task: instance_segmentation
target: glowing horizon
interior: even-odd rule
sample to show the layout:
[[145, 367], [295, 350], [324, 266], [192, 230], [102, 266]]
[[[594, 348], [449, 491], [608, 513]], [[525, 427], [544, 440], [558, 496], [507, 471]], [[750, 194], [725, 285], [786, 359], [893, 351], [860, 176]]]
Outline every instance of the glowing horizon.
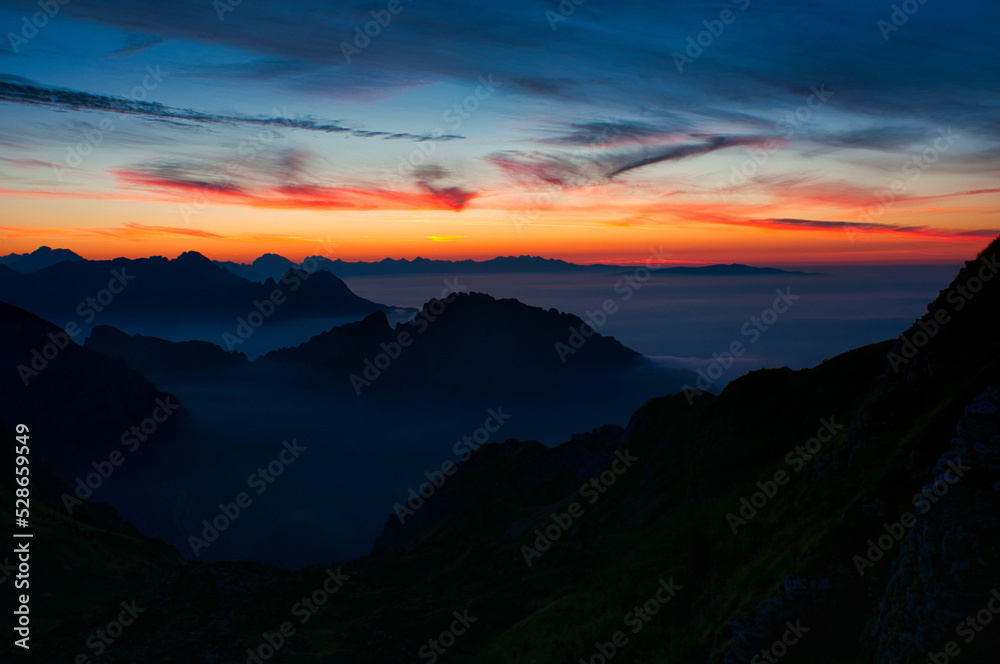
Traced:
[[[955, 262], [968, 259], [1000, 232], [999, 133], [992, 115], [998, 96], [980, 84], [996, 78], [996, 44], [979, 28], [990, 14], [989, 3], [970, 2], [959, 11], [930, 5], [888, 37], [876, 27], [884, 8], [854, 2], [850, 10], [807, 5], [798, 10], [796, 39], [774, 40], [779, 10], [738, 4], [734, 21], [690, 62], [675, 56], [717, 10], [711, 3], [667, 8], [637, 3], [627, 11], [585, 5], [555, 25], [532, 3], [453, 16], [454, 26], [431, 21], [435, 10], [413, 4], [367, 48], [347, 59], [337, 45], [369, 18], [364, 3], [332, 9], [298, 0], [274, 14], [248, 4], [219, 17], [205, 5], [184, 0], [165, 8], [111, 8], [95, 0], [76, 0], [17, 50], [0, 73], [0, 106], [6, 120], [0, 134], [0, 253], [27, 253], [41, 245], [66, 248], [88, 258], [173, 256], [190, 249], [219, 260], [246, 262], [266, 252], [301, 260], [319, 245], [336, 245], [331, 258], [375, 260], [391, 257], [479, 260], [504, 255], [536, 255], [579, 262], [641, 263], [652, 247], [663, 247], [681, 264], [736, 263], [780, 265]], [[22, 5], [0, 2], [0, 24], [20, 25]]]

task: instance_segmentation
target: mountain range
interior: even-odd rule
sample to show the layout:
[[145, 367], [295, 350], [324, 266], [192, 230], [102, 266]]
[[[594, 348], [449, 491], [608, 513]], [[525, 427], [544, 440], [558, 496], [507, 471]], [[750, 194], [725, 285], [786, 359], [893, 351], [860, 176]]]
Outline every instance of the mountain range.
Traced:
[[[369, 556], [326, 559], [292, 570], [243, 559], [193, 563], [161, 543], [108, 523], [68, 516], [51, 496], [32, 505], [46, 545], [31, 559], [37, 573], [37, 655], [49, 661], [70, 661], [121, 609], [122, 596], [132, 597], [145, 613], [105, 653], [117, 661], [250, 662], [331, 574], [345, 581], [304, 623], [291, 622], [278, 656], [297, 661], [411, 662], [430, 643], [439, 643], [457, 614], [472, 625], [449, 641], [446, 661], [570, 663], [595, 661], [733, 664], [779, 658], [781, 662], [903, 664], [949, 661], [992, 662], [1000, 648], [993, 607], [1000, 587], [1000, 238], [961, 269], [927, 306], [927, 312], [895, 338], [846, 352], [809, 369], [756, 370], [730, 382], [720, 394], [654, 393], [621, 425], [595, 427], [556, 446], [500, 433], [451, 471], [428, 475], [434, 491], [399, 496], [395, 506], [386, 508]], [[381, 350], [387, 326], [378, 313], [248, 364], [307, 368], [315, 375], [348, 369], [373, 344]], [[414, 371], [428, 369], [427, 357], [449, 352], [478, 358], [455, 346], [449, 328], [460, 329], [470, 347], [476, 320], [518, 305], [470, 293], [451, 314], [431, 323], [404, 352], [414, 351]], [[15, 308], [2, 309], [8, 366], [59, 330]], [[158, 343], [101, 329], [106, 349], [148, 364], [155, 352], [193, 363], [209, 357], [226, 359], [208, 347], [165, 350]], [[342, 495], [330, 474], [340, 465], [364, 474], [367, 463], [346, 454], [338, 464], [313, 462], [315, 477], [327, 477], [324, 491], [297, 494], [285, 507], [334, 514]], [[119, 359], [85, 347], [74, 352], [106, 367], [53, 376], [45, 390], [87, 390], [94, 371], [116, 371], [114, 380], [141, 381], [140, 375]], [[26, 416], [34, 422], [60, 400], [0, 412], [0, 448], [13, 447], [13, 425]], [[113, 432], [139, 416], [108, 398], [105, 419]], [[609, 340], [595, 342], [595, 359], [629, 363], [629, 353]], [[12, 520], [13, 484], [9, 474], [0, 476], [0, 518]], [[544, 323], [559, 312], [505, 312]], [[441, 371], [474, 378], [459, 363], [441, 360]], [[209, 450], [185, 454], [184, 459], [205, 464]], [[337, 350], [354, 343], [358, 356]], [[517, 338], [497, 348], [519, 348]], [[383, 418], [407, 418], [387, 409]]]
[[259, 316], [275, 321], [299, 320], [309, 318], [360, 317], [376, 311], [394, 311], [393, 307], [369, 301], [354, 294], [341, 279], [326, 271], [307, 272], [294, 267], [262, 282], [248, 281], [218, 266], [197, 252], [186, 252], [174, 259], [158, 258], [65, 261], [23, 274], [9, 267], [0, 267], [0, 300], [22, 307], [44, 318], [62, 323], [72, 322], [85, 329], [100, 315], [102, 321], [210, 323], [235, 326], [240, 318]]
[[19, 273], [30, 273], [66, 261], [81, 261], [86, 260], [74, 252], [66, 249], [52, 249], [47, 246], [42, 246], [30, 253], [18, 254], [11, 254], [0, 256], [0, 265], [4, 265]]
[[[520, 273], [543, 274], [578, 273], [623, 273], [635, 269], [635, 266], [608, 264], [581, 264], [529, 255], [498, 257], [479, 261], [470, 259], [453, 261], [417, 257], [413, 260], [388, 258], [374, 262], [333, 260], [320, 256], [307, 257], [299, 265], [281, 255], [265, 254], [248, 264], [229, 261], [215, 261], [221, 266], [235, 274], [249, 280], [260, 281], [279, 276], [288, 269], [309, 263], [344, 278], [371, 276], [392, 276], [430, 274], [434, 275], [457, 274], [467, 275], [480, 274], [511, 274]], [[736, 264], [719, 264], [696, 267], [670, 267], [658, 266], [657, 274], [668, 276], [752, 276], [779, 274], [798, 275], [816, 274]]]
[[[524, 273], [594, 273], [623, 272], [631, 267], [614, 264], [581, 264], [529, 255], [497, 257], [485, 260], [445, 260], [417, 257], [411, 260], [386, 258], [379, 261], [347, 261], [319, 256], [311, 256], [298, 263], [278, 254], [266, 253], [248, 263], [214, 260], [215, 264], [244, 279], [263, 283], [269, 280], [279, 281], [290, 269], [304, 269], [311, 273], [318, 269], [343, 277], [411, 275], [418, 274], [501, 274]], [[65, 261], [77, 262], [86, 260], [70, 250], [43, 246], [32, 253], [0, 255], [0, 263], [19, 273], [28, 274]], [[666, 275], [731, 276], [747, 276], [780, 274], [799, 275], [813, 275], [817, 274], [771, 268], [757, 267], [741, 264], [713, 264], [694, 267], [660, 267], [658, 273]]]
[[[299, 472], [298, 490], [316, 494], [330, 490], [332, 481], [345, 501], [324, 510], [282, 492], [270, 493], [269, 508], [293, 510], [302, 521], [297, 535], [285, 534], [283, 520], [260, 508], [244, 520], [248, 527], [205, 554], [210, 559], [251, 555], [268, 561], [302, 565], [322, 558], [328, 550], [350, 557], [368, 549], [377, 535], [384, 510], [426, 467], [441, 463], [441, 439], [478, 431], [491, 410], [511, 415], [503, 424], [503, 436], [533, 435], [552, 444], [581, 429], [621, 421], [650, 395], [675, 391], [698, 378], [692, 372], [661, 367], [610, 337], [595, 333], [579, 317], [477, 293], [456, 293], [428, 301], [412, 319], [391, 325], [383, 311], [332, 328], [294, 346], [272, 351], [250, 361], [245, 354], [205, 341], [174, 342], [142, 334], [129, 334], [107, 324], [93, 327], [83, 349], [129, 366], [176, 396], [198, 424], [197, 440], [213, 441], [204, 449], [205, 463], [201, 468], [158, 479], [184, 488], [161, 497], [159, 513], [135, 517], [125, 484], [119, 486], [125, 515], [140, 527], [184, 548], [183, 532], [197, 526], [199, 510], [213, 509], [217, 470], [243, 466], [248, 458], [270, 454], [275, 440], [295, 436], [311, 450], [312, 465]], [[337, 464], [343, 458], [354, 459], [348, 467]]]

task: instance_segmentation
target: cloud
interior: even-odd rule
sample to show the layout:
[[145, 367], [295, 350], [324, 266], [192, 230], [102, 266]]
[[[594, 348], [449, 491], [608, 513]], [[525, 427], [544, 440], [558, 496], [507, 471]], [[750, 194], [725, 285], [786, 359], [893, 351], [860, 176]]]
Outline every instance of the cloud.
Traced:
[[612, 156], [609, 165], [613, 166], [607, 177], [612, 178], [622, 173], [645, 166], [665, 161], [672, 161], [703, 154], [730, 147], [753, 145], [762, 145], [769, 140], [764, 137], [742, 137], [714, 136], [700, 143], [686, 144], [674, 144], [649, 148], [645, 148]]
[[991, 238], [1000, 234], [1000, 230], [994, 229], [951, 229], [937, 228], [924, 225], [905, 225], [886, 223], [866, 223], [862, 222], [815, 220], [788, 218], [774, 218], [770, 219], [753, 219], [745, 221], [750, 225], [761, 227], [791, 227], [803, 229], [822, 230], [853, 230], [867, 232], [915, 235], [939, 237], [986, 237]]
[[477, 193], [453, 184], [449, 185], [445, 183], [449, 176], [449, 172], [441, 166], [433, 165], [417, 167], [414, 171], [414, 176], [419, 187], [444, 202], [454, 210], [462, 210], [474, 196]]
[[[115, 96], [95, 94], [62, 88], [48, 87], [18, 81], [0, 80], [0, 102], [52, 107], [60, 110], [99, 111], [163, 120], [177, 120], [200, 124], [249, 125], [330, 133], [348, 133], [360, 137], [368, 137], [372, 134], [366, 130], [354, 130], [334, 121], [325, 121], [308, 118], [293, 118], [280, 115], [272, 116], [252, 116], [233, 114], [216, 114], [171, 107], [155, 102], [138, 101]], [[389, 134], [384, 138], [426, 141], [452, 140], [463, 137], [457, 135], [428, 133], [414, 134], [402, 132]]]
[[549, 153], [543, 152], [503, 151], [490, 154], [486, 160], [521, 182], [539, 181], [562, 187], [579, 187], [612, 179], [626, 172], [662, 162], [675, 161], [731, 147], [764, 144], [768, 139], [763, 137], [713, 136], [702, 140], [652, 145], [645, 145], [597, 151], [582, 154], [570, 152]]
[[638, 218], [605, 223], [626, 227], [650, 224], [668, 226], [679, 221], [741, 227], [752, 227], [774, 230], [829, 233], [839, 231], [852, 235], [859, 233], [872, 233], [946, 239], [995, 237], [1000, 233], [999, 229], [968, 229], [876, 222], [865, 222], [838, 220], [819, 220], [798, 218], [753, 216], [773, 206], [749, 206], [730, 204], [714, 204], [708, 207], [698, 203], [681, 203], [683, 204], [648, 206]]
[[70, 238], [91, 238], [95, 235], [109, 237], [130, 239], [149, 238], [161, 238], [165, 236], [192, 237], [206, 239], [237, 240], [260, 240], [264, 241], [285, 240], [296, 240], [306, 242], [314, 242], [314, 238], [291, 235], [251, 233], [247, 234], [221, 235], [212, 232], [194, 228], [147, 225], [136, 223], [127, 223], [120, 226], [108, 227], [80, 226], [50, 227], [0, 227], [0, 238], [46, 240], [50, 239], [63, 240]]
[[120, 59], [127, 58], [147, 50], [165, 42], [165, 40], [159, 37], [150, 35], [133, 35], [128, 38], [125, 46], [115, 50], [102, 57], [102, 59]]
[[671, 127], [663, 127], [645, 122], [616, 119], [611, 121], [595, 121], [580, 123], [572, 123], [553, 131], [556, 135], [535, 140], [542, 144], [572, 147], [590, 147], [596, 149], [603, 149], [630, 144], [645, 144], [661, 142], [670, 139], [676, 139], [685, 137], [679, 126]]
[[236, 204], [276, 209], [409, 210], [462, 210], [472, 197], [467, 191], [457, 195], [452, 187], [440, 189], [427, 188], [423, 191], [412, 192], [360, 186], [327, 186], [309, 183], [287, 184], [240, 182], [204, 179], [184, 173], [182, 169], [160, 167], [149, 170], [113, 170], [113, 174], [124, 184], [144, 190], [167, 195], [184, 200], [184, 195], [227, 204]]
[[162, 236], [166, 235], [181, 236], [187, 236], [203, 238], [224, 239], [226, 236], [203, 230], [191, 228], [173, 227], [150, 225], [129, 222], [122, 225], [121, 229], [112, 229], [106, 234], [113, 235], [140, 236]]
[[58, 165], [50, 162], [32, 158], [13, 158], [0, 156], [0, 163], [17, 168], [23, 169], [42, 168], [58, 168]]
[[831, 133], [825, 135], [812, 132], [809, 138], [812, 142], [833, 148], [847, 149], [852, 148], [891, 152], [897, 152], [908, 147], [926, 142], [928, 138], [928, 133], [925, 127], [901, 126], [879, 126], [870, 128]]
[[1000, 188], [988, 188], [984, 189], [978, 189], [927, 195], [911, 197], [909, 200], [917, 201], [924, 200], [942, 199], [975, 195], [984, 195], [1000, 193]]
[[448, 242], [457, 240], [466, 237], [462, 235], [429, 235], [424, 238], [437, 242]]
[[[879, 196], [885, 197], [886, 185], [877, 186], [864, 182], [856, 183], [814, 174], [795, 173], [769, 176], [759, 176], [743, 187], [753, 190], [757, 189], [779, 200], [789, 201], [795, 204], [807, 203], [833, 206], [852, 209], [860, 209], [879, 203]], [[910, 198], [905, 193], [893, 194], [893, 201], [899, 202]]]

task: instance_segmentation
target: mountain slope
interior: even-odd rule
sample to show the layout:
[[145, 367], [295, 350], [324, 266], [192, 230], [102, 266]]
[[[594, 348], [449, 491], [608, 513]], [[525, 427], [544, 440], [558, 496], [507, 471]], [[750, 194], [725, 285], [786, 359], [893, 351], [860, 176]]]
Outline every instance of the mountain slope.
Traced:
[[444, 300], [429, 300], [413, 320], [392, 328], [382, 313], [374, 314], [362, 321], [325, 332], [296, 347], [274, 351], [262, 358], [269, 362], [292, 363], [349, 375], [350, 383], [359, 393], [363, 388], [408, 390], [417, 387], [457, 390], [487, 386], [495, 390], [541, 391], [556, 385], [567, 389], [587, 373], [595, 380], [627, 379], [648, 388], [659, 384], [658, 392], [678, 388], [695, 377], [688, 371], [659, 368], [613, 338], [602, 336], [577, 316], [529, 306], [512, 299], [496, 299], [483, 293], [456, 293]]
[[0, 265], [4, 265], [19, 273], [31, 273], [64, 261], [84, 261], [82, 257], [67, 249], [52, 249], [46, 246], [42, 246], [30, 253], [18, 254], [10, 254], [0, 257]]
[[218, 266], [197, 252], [187, 252], [172, 260], [159, 257], [129, 260], [63, 262], [29, 274], [17, 275], [0, 271], [0, 300], [19, 306], [49, 320], [73, 322], [85, 327], [98, 319], [104, 323], [127, 321], [153, 322], [162, 324], [199, 323], [237, 324], [239, 318], [259, 317], [263, 320], [291, 320], [314, 317], [359, 316], [390, 308], [358, 297], [335, 275], [322, 271], [310, 273], [299, 269], [288, 270], [280, 279], [257, 283], [241, 278]]
[[[568, 664], [605, 661], [644, 663], [733, 663], [777, 658], [776, 641], [798, 629], [795, 643], [781, 648], [780, 662], [923, 664], [954, 642], [964, 662], [993, 662], [1000, 645], [1000, 628], [981, 623], [968, 642], [956, 633], [957, 622], [981, 615], [996, 621], [987, 607], [1000, 580], [1000, 420], [1000, 338], [996, 333], [1000, 281], [993, 272], [1000, 239], [965, 267], [902, 338], [855, 349], [807, 370], [762, 370], [732, 381], [719, 396], [703, 395], [692, 403], [678, 394], [652, 399], [636, 412], [624, 431], [607, 428], [548, 451], [527, 440], [485, 445], [429, 496], [404, 525], [392, 514], [374, 555], [343, 565], [351, 579], [285, 643], [281, 656], [296, 662], [348, 661], [370, 663], [413, 660], [465, 610], [476, 622], [446, 652], [447, 662]], [[289, 617], [291, 607], [321, 583], [328, 570], [321, 567], [291, 573], [256, 565], [220, 563], [185, 566], [149, 600], [150, 621], [139, 621], [108, 655], [123, 661], [159, 661], [180, 656], [186, 661], [241, 662]], [[72, 653], [61, 637], [42, 646], [66, 659]], [[101, 626], [101, 613], [81, 611], [83, 624]], [[926, 512], [914, 498], [925, 489]], [[107, 573], [106, 563], [96, 559], [97, 573]]]
[[120, 361], [83, 349], [61, 329], [19, 308], [0, 302], [0, 363], [5, 369], [0, 375], [0, 422], [11, 428], [18, 422], [26, 423], [44, 444], [36, 450], [40, 459], [52, 464], [59, 475], [67, 479], [84, 470], [92, 470], [88, 463], [107, 458], [109, 449], [119, 446], [119, 441], [131, 426], [141, 423], [163, 402], [169, 405], [169, 417], [156, 427], [156, 440], [169, 448], [191, 433], [191, 425], [187, 412], [170, 393], [159, 390], [141, 374]]
[[129, 335], [111, 326], [100, 325], [93, 328], [85, 344], [86, 349], [123, 360], [127, 365], [145, 374], [185, 370], [214, 371], [247, 366], [249, 361], [245, 355], [236, 351], [228, 352], [211, 342], [199, 341], [173, 342], [138, 334]]

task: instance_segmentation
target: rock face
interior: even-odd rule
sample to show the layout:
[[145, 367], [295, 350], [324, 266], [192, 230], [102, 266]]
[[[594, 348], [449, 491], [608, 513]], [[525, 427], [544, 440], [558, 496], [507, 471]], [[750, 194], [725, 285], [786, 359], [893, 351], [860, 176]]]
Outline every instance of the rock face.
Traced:
[[[779, 631], [784, 619], [829, 613], [840, 598], [860, 595], [875, 609], [861, 629], [857, 648], [881, 664], [924, 664], [930, 652], [942, 652], [951, 640], [970, 653], [995, 652], [1000, 645], [1000, 630], [979, 636], [967, 647], [955, 630], [960, 621], [984, 608], [1000, 582], [1000, 420], [998, 413], [1000, 338], [995, 330], [1000, 309], [1000, 276], [997, 271], [1000, 243], [997, 239], [974, 261], [967, 262], [947, 289], [940, 292], [921, 317], [892, 344], [874, 390], [846, 432], [844, 445], [817, 462], [817, 468], [860, 478], [905, 436], [910, 436], [905, 463], [856, 511], [845, 512], [845, 521], [868, 523], [854, 550], [854, 567], [816, 556], [825, 573], [800, 579], [800, 586], [811, 590], [804, 594], [789, 587], [760, 606], [754, 614], [732, 623], [732, 642], [722, 661], [735, 664], [761, 651]], [[912, 527], [895, 526], [906, 512], [914, 516]], [[901, 537], [886, 535], [891, 525]]]
[[966, 408], [959, 421], [949, 449], [935, 463], [932, 476], [921, 491], [926, 498], [918, 503], [916, 523], [903, 539], [866, 635], [878, 644], [879, 662], [925, 663], [927, 651], [942, 652], [947, 641], [956, 639], [955, 625], [987, 604], [993, 589], [1000, 586], [1000, 471], [994, 463], [1000, 454], [1000, 441], [998, 437], [997, 390], [991, 388]]
[[[1000, 586], [1000, 468], [994, 464], [1000, 456], [1000, 442], [996, 387], [982, 393], [965, 410], [955, 426], [956, 435], [933, 465], [925, 482], [899, 512], [890, 511], [883, 501], [872, 501], [868, 506], [883, 526], [864, 544], [855, 544], [854, 566], [839, 565], [829, 568], [827, 574], [785, 579], [782, 591], [763, 602], [751, 616], [731, 622], [732, 640], [722, 660], [727, 664], [744, 663], [772, 643], [786, 622], [802, 619], [808, 624], [835, 610], [837, 603], [861, 591], [874, 608], [855, 646], [881, 664], [925, 664], [928, 651], [941, 652], [949, 640], [956, 640], [955, 627], [965, 618], [986, 606], [994, 589]], [[978, 639], [977, 650], [1000, 639], [1000, 634]], [[901, 519], [904, 513], [914, 517], [911, 525]]]

